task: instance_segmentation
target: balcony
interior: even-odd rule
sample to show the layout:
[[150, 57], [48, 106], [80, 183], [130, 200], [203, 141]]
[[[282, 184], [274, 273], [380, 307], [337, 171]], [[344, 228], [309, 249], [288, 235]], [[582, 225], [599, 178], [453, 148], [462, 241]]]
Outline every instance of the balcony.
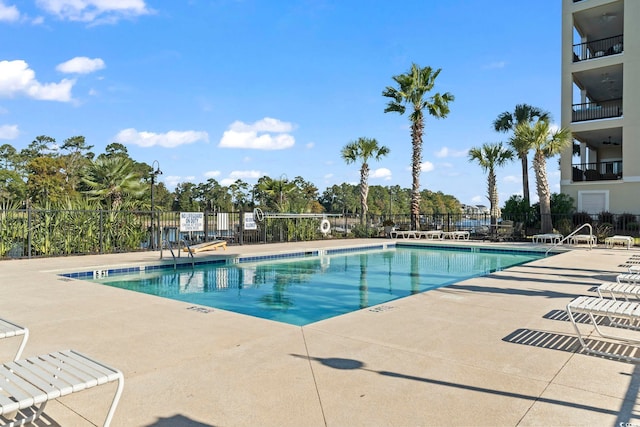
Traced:
[[572, 122], [577, 122], [609, 118], [622, 117], [622, 99], [619, 98], [601, 102], [590, 102], [578, 104], [573, 104]]
[[573, 45], [573, 62], [577, 62], [597, 58], [623, 53], [623, 34], [611, 37], [590, 41]]
[[572, 178], [573, 182], [590, 181], [606, 181], [622, 179], [622, 161], [614, 161], [610, 162], [586, 163], [573, 164], [573, 174]]

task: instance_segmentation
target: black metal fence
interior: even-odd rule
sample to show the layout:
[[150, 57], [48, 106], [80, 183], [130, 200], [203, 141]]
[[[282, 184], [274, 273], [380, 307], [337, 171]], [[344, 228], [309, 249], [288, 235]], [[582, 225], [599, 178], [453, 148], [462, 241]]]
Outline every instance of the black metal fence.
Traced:
[[[330, 215], [302, 216], [281, 214], [276, 217], [265, 217], [255, 223], [255, 227], [249, 226], [242, 212], [203, 212], [203, 231], [185, 232], [180, 229], [180, 212], [120, 211], [52, 210], [23, 209], [19, 210], [0, 210], [0, 258], [22, 258], [127, 252], [159, 249], [162, 244], [179, 245], [183, 242], [190, 245], [221, 239], [227, 240], [231, 244], [257, 244], [366, 237], [386, 237], [392, 226], [397, 230], [410, 230], [411, 215], [372, 216], [363, 224], [358, 216]], [[596, 215], [577, 213], [552, 216], [554, 228], [565, 235], [588, 221], [598, 233], [638, 235], [640, 218], [633, 214], [613, 214], [604, 212]], [[420, 230], [469, 231], [472, 237], [485, 238], [491, 219], [487, 213], [469, 214], [444, 214], [420, 215]], [[522, 225], [519, 237], [524, 238], [540, 231], [540, 216], [533, 214], [520, 215], [504, 215], [498, 222], [508, 220]]]

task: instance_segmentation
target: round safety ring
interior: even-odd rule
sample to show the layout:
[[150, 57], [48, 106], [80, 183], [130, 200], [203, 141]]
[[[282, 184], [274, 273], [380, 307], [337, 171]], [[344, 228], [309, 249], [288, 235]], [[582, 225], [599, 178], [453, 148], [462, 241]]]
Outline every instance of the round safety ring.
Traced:
[[320, 230], [323, 234], [327, 234], [330, 230], [331, 224], [330, 226], [330, 222], [326, 219], [323, 219], [321, 222], [320, 226]]
[[254, 217], [257, 221], [261, 222], [264, 218], [264, 214], [262, 210], [259, 208], [254, 208]]

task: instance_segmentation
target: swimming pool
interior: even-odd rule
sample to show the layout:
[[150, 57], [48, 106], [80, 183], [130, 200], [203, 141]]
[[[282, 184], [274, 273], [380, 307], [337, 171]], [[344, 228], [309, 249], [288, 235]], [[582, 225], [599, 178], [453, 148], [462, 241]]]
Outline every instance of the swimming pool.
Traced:
[[398, 246], [382, 250], [350, 251], [331, 255], [307, 256], [256, 262], [242, 262], [234, 264], [208, 264], [178, 269], [145, 269], [133, 274], [111, 274], [107, 277], [91, 281], [106, 285], [287, 323], [300, 326], [411, 295], [542, 258], [544, 254], [532, 252], [471, 250]]

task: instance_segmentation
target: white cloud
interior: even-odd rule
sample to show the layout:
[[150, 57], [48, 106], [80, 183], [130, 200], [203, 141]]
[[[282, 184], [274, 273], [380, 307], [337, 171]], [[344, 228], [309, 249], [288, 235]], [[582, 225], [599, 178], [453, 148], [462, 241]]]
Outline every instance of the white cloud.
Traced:
[[92, 59], [87, 57], [77, 57], [60, 64], [55, 68], [59, 71], [65, 73], [86, 74], [94, 72], [101, 69], [105, 69], [105, 64], [103, 60], [99, 58]]
[[36, 4], [41, 8], [63, 20], [87, 22], [106, 23], [114, 23], [123, 18], [129, 18], [149, 14], [153, 11], [147, 7], [144, 0], [37, 0]]
[[171, 131], [161, 134], [151, 132], [139, 131], [133, 128], [121, 130], [115, 137], [113, 141], [124, 144], [131, 144], [146, 147], [160, 146], [164, 147], [171, 148], [200, 141], [208, 142], [208, 136], [207, 132], [201, 131]]
[[208, 178], [214, 178], [220, 176], [221, 172], [219, 171], [208, 171], [204, 173], [204, 176]]
[[370, 178], [380, 178], [386, 180], [390, 180], [392, 176], [392, 175], [391, 171], [387, 168], [380, 168], [373, 170], [370, 174]]
[[421, 164], [421, 172], [430, 172], [434, 170], [434, 164], [428, 161], [426, 161]]
[[520, 183], [522, 180], [520, 176], [512, 175], [508, 175], [503, 178], [503, 181], [507, 183]]
[[313, 149], [315, 145], [315, 143], [314, 142], [310, 142], [306, 144], [306, 148], [309, 149]]
[[20, 13], [15, 5], [7, 5], [1, 0], [0, 1], [0, 21], [14, 22], [20, 19]]
[[11, 98], [17, 95], [24, 95], [33, 99], [66, 102], [71, 101], [71, 89], [75, 83], [75, 79], [64, 79], [57, 83], [51, 83], [43, 84], [37, 81], [35, 77], [35, 73], [24, 60], [5, 61], [0, 61], [0, 97], [6, 97]]
[[494, 61], [494, 62], [487, 64], [486, 64], [481, 68], [486, 69], [501, 69], [505, 67], [507, 63], [506, 61]]
[[181, 176], [175, 176], [170, 175], [159, 178], [159, 181], [163, 181], [165, 184], [166, 188], [172, 191], [178, 184], [184, 180]]
[[475, 196], [471, 198], [471, 200], [473, 203], [480, 204], [484, 202], [486, 198], [487, 197], [479, 196]]
[[334, 175], [333, 173], [329, 173], [329, 174], [324, 175], [324, 179], [329, 179], [333, 177]]
[[221, 180], [220, 184], [224, 186], [229, 186], [234, 183], [239, 179], [244, 181], [248, 179], [257, 179], [266, 174], [262, 173], [264, 172], [253, 170], [248, 170], [246, 171], [232, 171], [229, 175], [229, 177]]
[[0, 139], [11, 140], [17, 138], [19, 134], [18, 126], [16, 125], [0, 125]]
[[248, 170], [246, 171], [232, 171], [229, 175], [229, 177], [235, 179], [233, 180], [242, 179], [255, 179], [259, 178], [264, 175], [264, 173], [260, 171], [254, 170]]
[[289, 148], [295, 144], [295, 140], [293, 136], [289, 134], [294, 128], [293, 124], [268, 117], [249, 125], [238, 120], [230, 125], [229, 130], [225, 131], [219, 144], [219, 147], [230, 148], [242, 148], [266, 150], [277, 150]]
[[447, 147], [442, 147], [440, 150], [434, 153], [437, 158], [456, 157], [462, 157], [467, 155], [468, 151], [469, 150], [452, 150]]

